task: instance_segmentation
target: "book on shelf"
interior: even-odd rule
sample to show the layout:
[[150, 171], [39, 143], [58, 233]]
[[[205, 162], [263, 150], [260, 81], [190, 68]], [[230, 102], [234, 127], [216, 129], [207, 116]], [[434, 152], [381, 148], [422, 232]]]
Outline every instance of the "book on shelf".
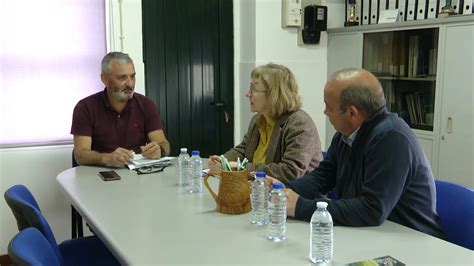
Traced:
[[437, 66], [437, 48], [434, 48], [429, 50], [429, 66], [428, 75], [433, 76], [437, 75], [436, 74]]
[[409, 39], [408, 64], [408, 73], [407, 77], [412, 78], [421, 78], [429, 76], [434, 76], [436, 73], [437, 49], [433, 48], [430, 49], [421, 43], [420, 35], [412, 35]]
[[413, 77], [417, 76], [419, 64], [419, 39], [420, 41], [419, 35], [415, 35], [410, 37], [411, 41], [411, 49], [410, 53], [409, 62], [411, 65], [409, 76], [409, 77]]
[[364, 40], [364, 46], [363, 50], [364, 54], [363, 60], [364, 68], [371, 72], [375, 72], [377, 71], [376, 60], [377, 55], [373, 55], [376, 47], [375, 43], [376, 41], [372, 36], [374, 35], [368, 35]]
[[417, 91], [412, 93], [406, 94], [405, 97], [407, 105], [407, 109], [409, 116], [409, 120], [411, 125], [417, 125], [429, 127], [432, 126], [432, 113], [426, 113], [427, 107], [425, 100], [425, 96], [421, 92]]
[[406, 34], [400, 34], [398, 38], [396, 39], [398, 39], [400, 43], [399, 48], [399, 52], [398, 56], [399, 60], [398, 62], [399, 66], [399, 76], [401, 77], [405, 77], [407, 76], [406, 72], [407, 66], [406, 57], [407, 59], [407, 47]]
[[406, 97], [407, 107], [409, 115], [410, 123], [412, 125], [416, 125], [417, 123], [414, 107], [414, 103], [413, 96], [412, 94], [407, 94]]
[[417, 72], [415, 73], [414, 74], [415, 77], [427, 77], [429, 73], [429, 49], [424, 48], [420, 48], [418, 55], [418, 63]]
[[424, 105], [421, 104], [422, 100], [421, 101], [422, 97], [421, 94], [419, 92], [415, 92], [414, 95], [415, 111], [417, 118], [418, 125], [419, 124], [425, 124], [424, 119], [424, 115], [423, 108], [424, 110]]
[[391, 82], [389, 82], [383, 85], [386, 102], [386, 106], [388, 111], [393, 112], [396, 110], [395, 105], [395, 93]]
[[409, 41], [408, 56], [408, 70], [407, 77], [411, 78], [412, 76], [413, 78], [414, 69], [413, 71], [414, 65], [413, 66], [414, 61], [415, 45], [415, 35], [414, 37], [413, 35], [409, 37]]
[[393, 65], [394, 58], [393, 55], [394, 44], [393, 37], [394, 36], [392, 32], [388, 32], [381, 34], [382, 41], [380, 43], [379, 41], [379, 45], [378, 49], [381, 54], [382, 68], [382, 72], [386, 73], [390, 73], [390, 75], [393, 75], [392, 69], [390, 69], [390, 65]]

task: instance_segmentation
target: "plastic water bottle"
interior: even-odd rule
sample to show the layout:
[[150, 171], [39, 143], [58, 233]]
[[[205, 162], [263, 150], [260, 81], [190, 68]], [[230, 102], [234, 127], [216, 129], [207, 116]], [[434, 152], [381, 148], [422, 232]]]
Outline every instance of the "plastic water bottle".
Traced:
[[280, 183], [276, 183], [271, 187], [273, 188], [270, 194], [269, 207], [269, 218], [268, 233], [267, 238], [275, 242], [282, 241], [286, 239], [286, 229], [287, 207], [287, 200], [285, 195], [283, 192], [284, 185]]
[[200, 156], [200, 152], [197, 150], [192, 150], [192, 155], [189, 161], [190, 176], [189, 180], [188, 191], [190, 193], [201, 193], [203, 189], [202, 174], [202, 161]]
[[188, 186], [189, 180], [189, 163], [190, 157], [187, 152], [187, 148], [181, 148], [180, 150], [181, 152], [178, 158], [178, 185], [184, 187]]
[[317, 202], [317, 209], [313, 214], [311, 219], [311, 223], [310, 248], [310, 260], [314, 263], [323, 264], [327, 264], [331, 263], [333, 254], [333, 221], [331, 216], [327, 208], [328, 202]]
[[265, 182], [265, 178], [266, 174], [263, 172], [257, 172], [255, 179], [252, 185], [251, 200], [252, 209], [251, 218], [250, 222], [253, 224], [260, 225], [266, 224], [268, 221], [268, 206], [269, 194], [268, 187]]

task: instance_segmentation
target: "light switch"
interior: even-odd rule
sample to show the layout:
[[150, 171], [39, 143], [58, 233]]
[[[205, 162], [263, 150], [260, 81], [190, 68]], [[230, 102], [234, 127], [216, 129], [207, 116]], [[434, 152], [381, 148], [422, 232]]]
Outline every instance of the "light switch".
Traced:
[[297, 27], [301, 26], [301, 0], [282, 0], [282, 27]]

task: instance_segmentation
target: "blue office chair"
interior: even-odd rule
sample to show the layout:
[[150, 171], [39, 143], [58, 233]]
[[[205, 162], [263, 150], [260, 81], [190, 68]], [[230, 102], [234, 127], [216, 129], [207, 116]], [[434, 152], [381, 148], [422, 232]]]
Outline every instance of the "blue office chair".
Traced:
[[460, 185], [440, 180], [435, 180], [437, 199], [437, 210], [446, 239], [452, 243], [474, 250], [474, 190]]
[[23, 266], [24, 265], [37, 265], [60, 266], [60, 263], [53, 249], [46, 238], [35, 227], [30, 227], [19, 232], [10, 242], [8, 246], [8, 253], [12, 261], [17, 265]]
[[15, 185], [7, 190], [4, 195], [6, 202], [10, 207], [17, 221], [17, 224], [20, 231], [29, 227], [34, 227], [39, 230], [48, 241], [61, 265], [120, 265], [118, 261], [101, 241], [96, 236], [73, 239], [65, 241], [58, 245], [56, 241], [53, 233], [48, 223], [42, 214], [36, 201], [30, 191], [23, 185]]
[[327, 152], [326, 151], [322, 151], [322, 155], [324, 160], [328, 159], [327, 158]]

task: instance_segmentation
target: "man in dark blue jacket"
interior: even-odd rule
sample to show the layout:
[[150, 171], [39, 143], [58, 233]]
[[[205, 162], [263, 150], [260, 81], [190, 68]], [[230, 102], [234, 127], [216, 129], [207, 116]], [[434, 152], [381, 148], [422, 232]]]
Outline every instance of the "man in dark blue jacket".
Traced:
[[[326, 201], [335, 224], [350, 226], [373, 226], [380, 225], [387, 219], [437, 237], [444, 237], [436, 210], [436, 193], [432, 172], [418, 140], [406, 123], [395, 114], [386, 110], [383, 90], [377, 78], [367, 71], [360, 69], [346, 69], [334, 73], [324, 88], [325, 113], [337, 131], [327, 152], [328, 159], [320, 163], [319, 167], [307, 174], [288, 183], [285, 192], [288, 198], [288, 216], [303, 220], [309, 220], [316, 207], [316, 201]], [[339, 196], [339, 200], [330, 200], [325, 197], [335, 187]]]

